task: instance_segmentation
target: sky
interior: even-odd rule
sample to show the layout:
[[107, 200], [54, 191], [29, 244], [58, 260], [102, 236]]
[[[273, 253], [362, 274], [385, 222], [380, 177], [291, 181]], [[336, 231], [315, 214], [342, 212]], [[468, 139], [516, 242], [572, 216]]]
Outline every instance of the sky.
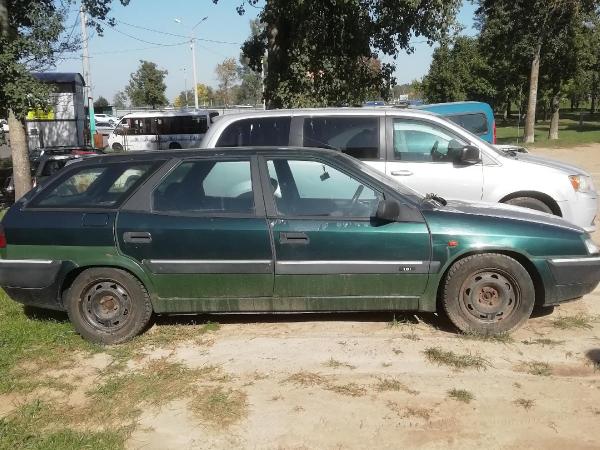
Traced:
[[[245, 15], [239, 16], [234, 8], [240, 4], [240, 0], [220, 0], [216, 6], [212, 0], [131, 0], [128, 6], [124, 7], [114, 0], [111, 16], [117, 20], [116, 28], [106, 26], [103, 37], [90, 30], [89, 50], [93, 91], [94, 97], [103, 96], [111, 101], [115, 93], [126, 86], [132, 73], [138, 68], [140, 59], [156, 62], [160, 68], [169, 71], [166, 79], [167, 97], [172, 101], [179, 92], [193, 85], [192, 66], [192, 56], [189, 43], [190, 29], [206, 16], [208, 18], [196, 27], [196, 61], [198, 82], [216, 87], [217, 82], [214, 72], [215, 66], [229, 56], [238, 59], [241, 44], [248, 36], [250, 31], [249, 22], [257, 16], [259, 9], [247, 5]], [[427, 74], [433, 51], [420, 37], [412, 41], [416, 51], [412, 54], [401, 53], [396, 62], [397, 69], [395, 74], [398, 84], [406, 83]], [[65, 59], [56, 65], [55, 72], [82, 72], [81, 53], [63, 55]], [[463, 34], [474, 34], [473, 25], [474, 5], [466, 1], [457, 17], [464, 27]], [[81, 33], [75, 5], [66, 22], [66, 33]]]

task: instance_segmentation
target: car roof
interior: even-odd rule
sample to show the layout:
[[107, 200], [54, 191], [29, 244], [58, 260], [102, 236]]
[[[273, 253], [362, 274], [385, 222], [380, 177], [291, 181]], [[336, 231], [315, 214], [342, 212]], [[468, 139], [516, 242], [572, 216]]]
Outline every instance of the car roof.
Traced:
[[123, 115], [122, 119], [123, 118], [137, 118], [160, 117], [190, 116], [205, 116], [212, 112], [219, 113], [215, 110], [201, 109], [196, 110], [194, 109], [190, 110], [182, 109], [179, 110], [151, 110], [140, 112], [134, 112]]
[[94, 164], [114, 162], [127, 162], [160, 160], [177, 158], [210, 157], [231, 157], [256, 155], [276, 152], [288, 155], [317, 156], [340, 156], [342, 153], [338, 151], [326, 149], [303, 147], [274, 147], [222, 147], [207, 149], [184, 149], [156, 151], [141, 151], [107, 154], [95, 155], [80, 162], [83, 164]]

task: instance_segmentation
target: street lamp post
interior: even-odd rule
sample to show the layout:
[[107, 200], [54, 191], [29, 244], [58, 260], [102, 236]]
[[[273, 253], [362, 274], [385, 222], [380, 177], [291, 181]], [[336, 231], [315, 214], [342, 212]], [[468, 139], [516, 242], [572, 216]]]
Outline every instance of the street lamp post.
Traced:
[[[197, 23], [191, 28], [190, 35], [190, 44], [192, 55], [193, 82], [194, 83], [193, 88], [195, 104], [195, 109], [199, 109], [199, 105], [197, 89], [197, 78], [195, 46], [195, 39], [194, 32], [197, 27], [209, 17], [205, 16]], [[175, 21], [181, 24], [183, 20], [176, 18]]]

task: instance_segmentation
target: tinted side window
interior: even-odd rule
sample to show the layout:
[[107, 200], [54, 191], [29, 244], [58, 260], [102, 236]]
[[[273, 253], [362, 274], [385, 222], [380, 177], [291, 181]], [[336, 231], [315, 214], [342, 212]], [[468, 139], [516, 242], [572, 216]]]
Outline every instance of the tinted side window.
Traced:
[[59, 208], [99, 208], [116, 207], [147, 177], [158, 164], [153, 162], [145, 162], [143, 163], [129, 163], [107, 164], [103, 166], [82, 167], [49, 186], [33, 199], [32, 207]]
[[380, 199], [383, 198], [382, 194], [370, 188], [351, 176], [327, 164], [318, 161], [288, 160], [275, 159], [268, 162], [268, 169], [271, 182], [273, 196], [277, 210], [281, 215], [300, 216], [352, 217], [371, 217], [375, 212]]
[[175, 116], [173, 117], [165, 117], [157, 118], [157, 126], [159, 134], [171, 135], [174, 134], [202, 134], [206, 133], [208, 127], [207, 124], [207, 118], [204, 116]]
[[285, 146], [289, 145], [289, 137], [291, 117], [269, 117], [267, 118], [259, 118], [239, 120], [227, 126], [219, 138], [216, 147], [260, 146]]
[[153, 196], [153, 207], [155, 211], [199, 213], [254, 213], [254, 195], [252, 187], [250, 161], [217, 161], [203, 160], [184, 162], [174, 169], [155, 190]]
[[356, 158], [366, 160], [379, 158], [379, 117], [356, 117], [348, 116], [346, 117], [313, 117], [305, 118], [303, 128], [304, 132], [303, 145], [310, 147], [317, 147], [338, 149], [347, 154]]
[[488, 126], [486, 114], [478, 113], [473, 114], [455, 115], [447, 117], [448, 119], [476, 135], [482, 135], [488, 133]]
[[449, 162], [454, 161], [456, 153], [467, 144], [456, 136], [445, 129], [431, 123], [417, 120], [394, 119], [393, 124], [393, 139], [394, 159], [397, 160], [419, 162]]

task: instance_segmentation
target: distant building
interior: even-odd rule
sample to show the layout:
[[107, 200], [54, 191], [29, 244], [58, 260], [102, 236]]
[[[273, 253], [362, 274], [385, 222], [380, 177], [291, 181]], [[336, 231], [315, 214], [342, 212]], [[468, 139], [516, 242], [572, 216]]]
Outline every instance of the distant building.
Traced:
[[83, 89], [85, 85], [82, 75], [78, 73], [31, 73], [39, 81], [53, 85], [54, 91], [51, 95], [49, 108], [45, 111], [37, 110], [29, 112], [26, 122], [30, 149], [54, 146], [75, 146], [84, 144], [84, 134], [86, 118], [84, 93]]

